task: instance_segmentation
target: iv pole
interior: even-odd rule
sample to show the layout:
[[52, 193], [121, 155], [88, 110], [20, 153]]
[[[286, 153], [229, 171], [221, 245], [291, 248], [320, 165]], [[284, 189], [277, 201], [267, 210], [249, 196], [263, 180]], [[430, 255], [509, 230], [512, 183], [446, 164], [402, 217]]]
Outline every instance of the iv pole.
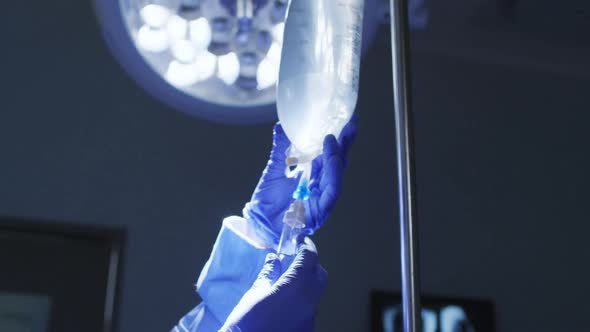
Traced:
[[409, 37], [408, 0], [390, 0], [391, 39], [395, 122], [396, 132], [396, 141], [399, 213], [401, 248], [403, 322], [404, 332], [421, 332], [420, 325], [421, 321], [419, 277], [418, 266], [418, 244], [417, 239], [414, 170], [413, 124], [411, 110], [411, 95], [409, 51], [410, 50]]

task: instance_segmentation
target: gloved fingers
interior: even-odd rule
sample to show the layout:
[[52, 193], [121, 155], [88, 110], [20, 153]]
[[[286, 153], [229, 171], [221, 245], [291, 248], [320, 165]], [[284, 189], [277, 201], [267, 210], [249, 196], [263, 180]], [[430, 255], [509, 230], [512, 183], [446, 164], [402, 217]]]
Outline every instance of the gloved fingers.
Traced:
[[328, 135], [324, 140], [323, 153], [319, 156], [314, 159], [312, 163], [311, 171], [311, 175], [309, 185], [310, 192], [317, 188], [321, 188], [321, 182], [327, 162], [330, 158], [338, 153], [338, 143], [333, 135]]
[[340, 188], [341, 180], [344, 169], [344, 161], [340, 155], [336, 154], [328, 157], [326, 156], [324, 161], [323, 170], [320, 179], [319, 187], [322, 192], [325, 191], [328, 186], [332, 186], [339, 190]]
[[340, 193], [341, 188], [342, 176], [344, 169], [344, 162], [340, 155], [333, 155], [330, 159], [325, 162], [324, 169], [320, 182], [320, 191], [321, 193], [318, 202], [320, 212], [321, 211], [330, 212], [335, 204]]
[[340, 147], [338, 142], [334, 136], [335, 135], [327, 135], [324, 140], [323, 145], [323, 162], [325, 163], [327, 159], [329, 159], [333, 156], [339, 154]]
[[325, 220], [327, 216], [327, 214], [331, 212], [338, 198], [340, 190], [339, 185], [335, 184], [328, 184], [322, 192], [319, 198], [318, 203], [319, 209], [318, 207], [318, 211], [323, 214], [319, 217]]
[[296, 289], [302, 287], [301, 289], [306, 289], [313, 285], [308, 283], [314, 279], [317, 260], [317, 252], [313, 243], [310, 239], [306, 237], [298, 248], [297, 253], [289, 266], [274, 285], [276, 289], [296, 287]]
[[280, 123], [276, 123], [273, 129], [273, 145], [271, 151], [269, 162], [270, 166], [278, 171], [284, 172], [284, 170], [286, 167], [286, 152], [290, 145], [290, 142], [285, 133]]
[[303, 230], [303, 235], [308, 236], [315, 234], [314, 233], [321, 225], [318, 224], [319, 216], [320, 210], [319, 212], [318, 206], [321, 195], [321, 191], [319, 189], [317, 185], [315, 188], [310, 188], [310, 198], [304, 201], [306, 220], [306, 224]]
[[318, 254], [317, 248], [314, 242], [308, 237], [304, 237], [306, 238], [303, 238], [298, 248], [298, 252], [305, 249], [306, 250], [308, 250], [312, 252], [316, 255], [316, 259]]
[[299, 277], [304, 277], [307, 275], [311, 275], [315, 273], [315, 268], [318, 259], [317, 250], [314, 243], [312, 242], [310, 238], [306, 237], [303, 241], [298, 248], [297, 253], [286, 274], [291, 274], [296, 275]]
[[343, 166], [342, 160], [336, 158], [333, 167], [335, 171], [324, 173], [320, 179], [321, 185], [310, 186], [310, 198], [305, 201], [306, 217], [306, 226], [303, 233], [307, 235], [312, 235], [318, 228], [322, 226], [326, 219], [328, 213], [333, 209], [340, 194], [341, 186], [341, 177]]
[[328, 135], [324, 138], [323, 145], [323, 153], [312, 161], [312, 172], [310, 178], [310, 189], [313, 184], [319, 185], [319, 180], [322, 174], [326, 159], [328, 159], [332, 156], [338, 153], [339, 149], [338, 143], [333, 135]]
[[358, 116], [354, 113], [349, 122], [345, 126], [341, 132], [338, 140], [340, 143], [342, 150], [344, 156], [346, 156], [355, 138], [358, 121]]
[[298, 253], [295, 260], [302, 259], [302, 263], [300, 269], [300, 273], [299, 277], [308, 285], [308, 296], [319, 299], [327, 284], [328, 275], [325, 269], [319, 264], [318, 257], [317, 248], [313, 242], [309, 237], [306, 237], [298, 249]]
[[271, 287], [279, 278], [281, 274], [281, 262], [277, 254], [273, 253], [268, 253], [265, 260], [263, 267], [254, 283], [252, 288], [264, 288]]
[[336, 155], [342, 155], [342, 152], [338, 142], [333, 135], [327, 135], [324, 140], [323, 145], [323, 153], [312, 161], [312, 169], [310, 177], [310, 189], [320, 186], [320, 180], [324, 171], [325, 165], [327, 160]]
[[290, 142], [282, 126], [278, 121], [274, 126], [273, 129], [273, 139], [274, 143], [280, 144], [281, 147], [285, 147], [284, 152], [289, 147], [290, 143]]
[[314, 186], [319, 186], [319, 179], [320, 179], [323, 167], [323, 156], [319, 155], [321, 156], [316, 157], [312, 162], [312, 169], [310, 177], [310, 184], [309, 182], [310, 189]]

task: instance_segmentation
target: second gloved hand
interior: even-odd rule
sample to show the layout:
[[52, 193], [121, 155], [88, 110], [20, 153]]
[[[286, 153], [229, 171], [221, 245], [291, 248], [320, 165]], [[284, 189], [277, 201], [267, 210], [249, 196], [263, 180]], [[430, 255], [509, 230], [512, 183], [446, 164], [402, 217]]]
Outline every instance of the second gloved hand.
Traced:
[[220, 332], [312, 332], [313, 328], [316, 309], [327, 281], [327, 272], [319, 265], [317, 253], [313, 242], [308, 237], [300, 247], [296, 256], [285, 272], [281, 275], [282, 265], [287, 265], [285, 261], [281, 261], [277, 255], [273, 253], [268, 254], [264, 265], [252, 287], [247, 291], [227, 319]]
[[[278, 244], [283, 225], [282, 220], [285, 212], [293, 201], [292, 194], [299, 182], [299, 177], [287, 177], [286, 153], [291, 143], [279, 123], [278, 123], [273, 130], [273, 145], [268, 163], [250, 201], [244, 209], [244, 216], [253, 223], [262, 238], [269, 244], [274, 245]], [[323, 147], [323, 154], [317, 157], [312, 164], [312, 172], [309, 185], [310, 191], [310, 198], [305, 201], [306, 219], [305, 235], [311, 235], [323, 225], [334, 206], [339, 195], [344, 168], [346, 164], [346, 157], [348, 150], [354, 139], [356, 128], [356, 118], [354, 118], [345, 126], [338, 140], [332, 135], [326, 136]]]

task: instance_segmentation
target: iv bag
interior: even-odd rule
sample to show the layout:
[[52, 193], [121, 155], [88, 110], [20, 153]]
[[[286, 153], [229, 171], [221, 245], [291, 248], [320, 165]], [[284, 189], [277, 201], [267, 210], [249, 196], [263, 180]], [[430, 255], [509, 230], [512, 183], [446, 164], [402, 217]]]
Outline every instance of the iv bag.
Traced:
[[290, 157], [310, 160], [322, 152], [323, 140], [326, 135], [332, 134], [338, 137], [342, 129], [352, 116], [357, 101], [362, 31], [362, 24], [364, 0], [291, 0], [285, 25], [283, 46], [277, 92], [277, 108], [279, 121], [291, 142]]

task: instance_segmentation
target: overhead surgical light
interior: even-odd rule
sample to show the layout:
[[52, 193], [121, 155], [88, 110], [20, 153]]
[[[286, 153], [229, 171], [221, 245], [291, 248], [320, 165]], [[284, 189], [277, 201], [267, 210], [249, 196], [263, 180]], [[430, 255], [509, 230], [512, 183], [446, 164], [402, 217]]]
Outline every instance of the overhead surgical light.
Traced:
[[[108, 45], [117, 59], [134, 80], [159, 99], [181, 111], [216, 121], [237, 123], [266, 121], [276, 117], [274, 103], [283, 39], [284, 24], [289, 0], [95, 0], [94, 5]], [[381, 15], [378, 0], [365, 0], [365, 47], [373, 38]]]
[[[276, 33], [272, 33], [277, 25], [284, 21], [287, 0], [270, 1], [250, 0], [229, 1], [225, 0], [168, 0], [127, 0], [120, 3], [128, 31], [141, 54], [154, 70], [163, 76], [172, 84], [188, 94], [212, 103], [233, 106], [270, 104], [274, 101], [274, 84], [257, 85], [252, 83], [258, 81], [258, 67], [269, 51], [273, 52], [274, 61], [280, 61], [281, 36]], [[278, 67], [270, 69], [278, 72]]]

